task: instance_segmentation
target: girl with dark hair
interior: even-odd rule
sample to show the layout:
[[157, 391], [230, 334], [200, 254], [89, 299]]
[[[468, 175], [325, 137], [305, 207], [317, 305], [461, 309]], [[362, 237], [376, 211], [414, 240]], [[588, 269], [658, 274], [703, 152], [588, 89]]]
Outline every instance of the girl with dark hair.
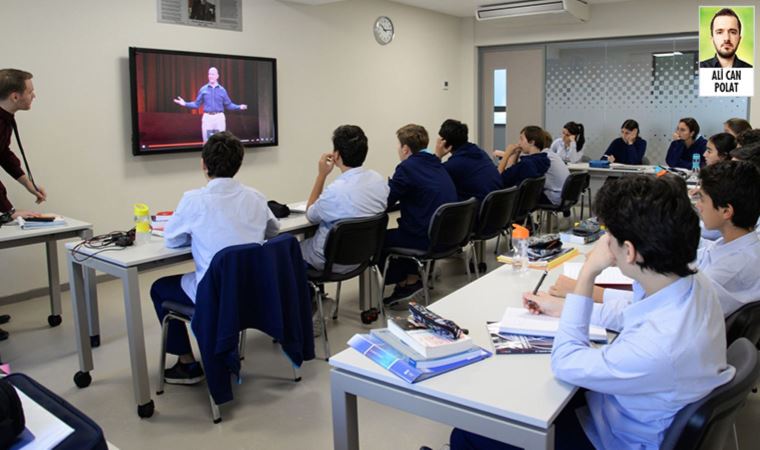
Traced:
[[703, 155], [706, 165], [712, 165], [721, 161], [731, 160], [730, 152], [736, 148], [736, 141], [733, 135], [726, 133], [718, 133], [711, 136], [707, 142], [705, 151]]
[[703, 166], [705, 162], [702, 156], [706, 149], [707, 141], [699, 135], [700, 128], [698, 123], [694, 118], [688, 117], [680, 120], [675, 131], [672, 136], [673, 140], [671, 143], [667, 152], [666, 162], [670, 167], [674, 167], [687, 169], [691, 168], [694, 155], [700, 155], [700, 165]]
[[644, 156], [647, 144], [645, 140], [640, 137], [639, 124], [634, 119], [627, 119], [621, 126], [621, 137], [617, 138], [611, 142], [604, 154], [611, 163], [616, 162], [625, 164], [640, 165]]
[[585, 142], [584, 129], [583, 124], [570, 121], [565, 124], [561, 133], [563, 137], [555, 139], [550, 148], [551, 152], [558, 154], [565, 163], [575, 163], [580, 161], [583, 156], [583, 147]]
[[724, 132], [729, 133], [736, 137], [746, 131], [752, 129], [751, 124], [747, 120], [740, 118], [729, 118], [724, 124]]

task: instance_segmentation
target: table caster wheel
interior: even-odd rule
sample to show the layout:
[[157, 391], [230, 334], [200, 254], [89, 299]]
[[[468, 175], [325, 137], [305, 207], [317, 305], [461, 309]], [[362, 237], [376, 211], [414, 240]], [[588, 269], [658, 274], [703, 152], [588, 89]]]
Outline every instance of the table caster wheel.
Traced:
[[100, 336], [98, 335], [94, 335], [96, 336], [90, 336], [90, 339], [91, 347], [95, 348], [100, 346]]
[[47, 319], [50, 326], [51, 327], [55, 327], [61, 324], [62, 323], [62, 319], [60, 315], [49, 315]]
[[82, 388], [88, 387], [91, 383], [92, 379], [89, 372], [85, 372], [79, 371], [74, 375], [73, 379], [77, 387]]
[[152, 416], [154, 412], [154, 403], [152, 400], [147, 403], [143, 405], [138, 405], [137, 410], [138, 416], [141, 418], [148, 418]]
[[367, 310], [360, 313], [362, 323], [366, 324], [370, 324], [377, 320], [379, 316], [379, 310], [376, 308], [371, 308]]

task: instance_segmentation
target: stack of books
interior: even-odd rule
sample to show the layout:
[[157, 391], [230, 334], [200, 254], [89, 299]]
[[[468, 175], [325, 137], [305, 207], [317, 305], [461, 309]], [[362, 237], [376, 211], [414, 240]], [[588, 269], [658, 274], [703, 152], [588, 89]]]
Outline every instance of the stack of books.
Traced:
[[371, 330], [370, 334], [356, 334], [347, 342], [350, 346], [408, 383], [414, 383], [490, 357], [491, 353], [475, 345], [470, 337], [464, 336], [458, 339], [450, 339], [442, 336], [427, 328], [420, 328], [406, 321], [389, 320], [387, 328]]
[[[559, 330], [560, 319], [542, 314], [537, 315], [532, 313], [526, 309], [521, 307], [507, 307], [498, 327], [499, 334], [533, 336], [550, 338], [554, 338]], [[607, 331], [602, 327], [591, 325], [589, 328], [589, 339], [594, 342], [607, 343]]]
[[38, 217], [30, 217], [25, 219], [19, 216], [16, 220], [21, 229], [34, 229], [43, 228], [66, 225], [66, 221], [64, 217], [53, 214], [44, 214]]
[[169, 220], [173, 214], [173, 211], [160, 211], [151, 217], [151, 234], [158, 236], [163, 237], [164, 232], [164, 228], [166, 224]]
[[[537, 258], [529, 257], [529, 262], [528, 267], [533, 269], [550, 270], [566, 261], [575, 257], [579, 254], [578, 250], [575, 248], [564, 248], [559, 253], [544, 257]], [[512, 264], [513, 262], [512, 256], [508, 255], [500, 255], [496, 258], [498, 262], [506, 264]]]
[[571, 231], [567, 232], [560, 232], [559, 235], [563, 243], [572, 244], [587, 244], [596, 241], [604, 235], [605, 231], [600, 229], [596, 232], [584, 235], [575, 234]]

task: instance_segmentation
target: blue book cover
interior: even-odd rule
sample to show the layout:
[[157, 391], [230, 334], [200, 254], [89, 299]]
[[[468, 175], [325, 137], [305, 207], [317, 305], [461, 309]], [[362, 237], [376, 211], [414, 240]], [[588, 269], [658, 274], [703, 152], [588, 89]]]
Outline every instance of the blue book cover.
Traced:
[[356, 334], [348, 341], [349, 345], [382, 367], [409, 383], [415, 383], [481, 360], [490, 357], [492, 353], [482, 349], [461, 360], [447, 364], [422, 368], [414, 367], [408, 363], [405, 356], [386, 343], [374, 336], [367, 334]]

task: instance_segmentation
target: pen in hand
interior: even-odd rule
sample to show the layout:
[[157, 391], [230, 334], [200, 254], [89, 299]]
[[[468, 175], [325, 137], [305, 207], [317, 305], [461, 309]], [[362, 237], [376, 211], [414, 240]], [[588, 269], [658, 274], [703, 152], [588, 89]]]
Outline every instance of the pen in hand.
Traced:
[[[542, 274], [539, 280], [532, 293], [534, 295], [536, 295], [548, 273], [547, 269]], [[535, 302], [531, 300], [527, 301], [529, 307], [534, 310], [536, 311], [540, 311], [540, 309], [539, 305]]]

